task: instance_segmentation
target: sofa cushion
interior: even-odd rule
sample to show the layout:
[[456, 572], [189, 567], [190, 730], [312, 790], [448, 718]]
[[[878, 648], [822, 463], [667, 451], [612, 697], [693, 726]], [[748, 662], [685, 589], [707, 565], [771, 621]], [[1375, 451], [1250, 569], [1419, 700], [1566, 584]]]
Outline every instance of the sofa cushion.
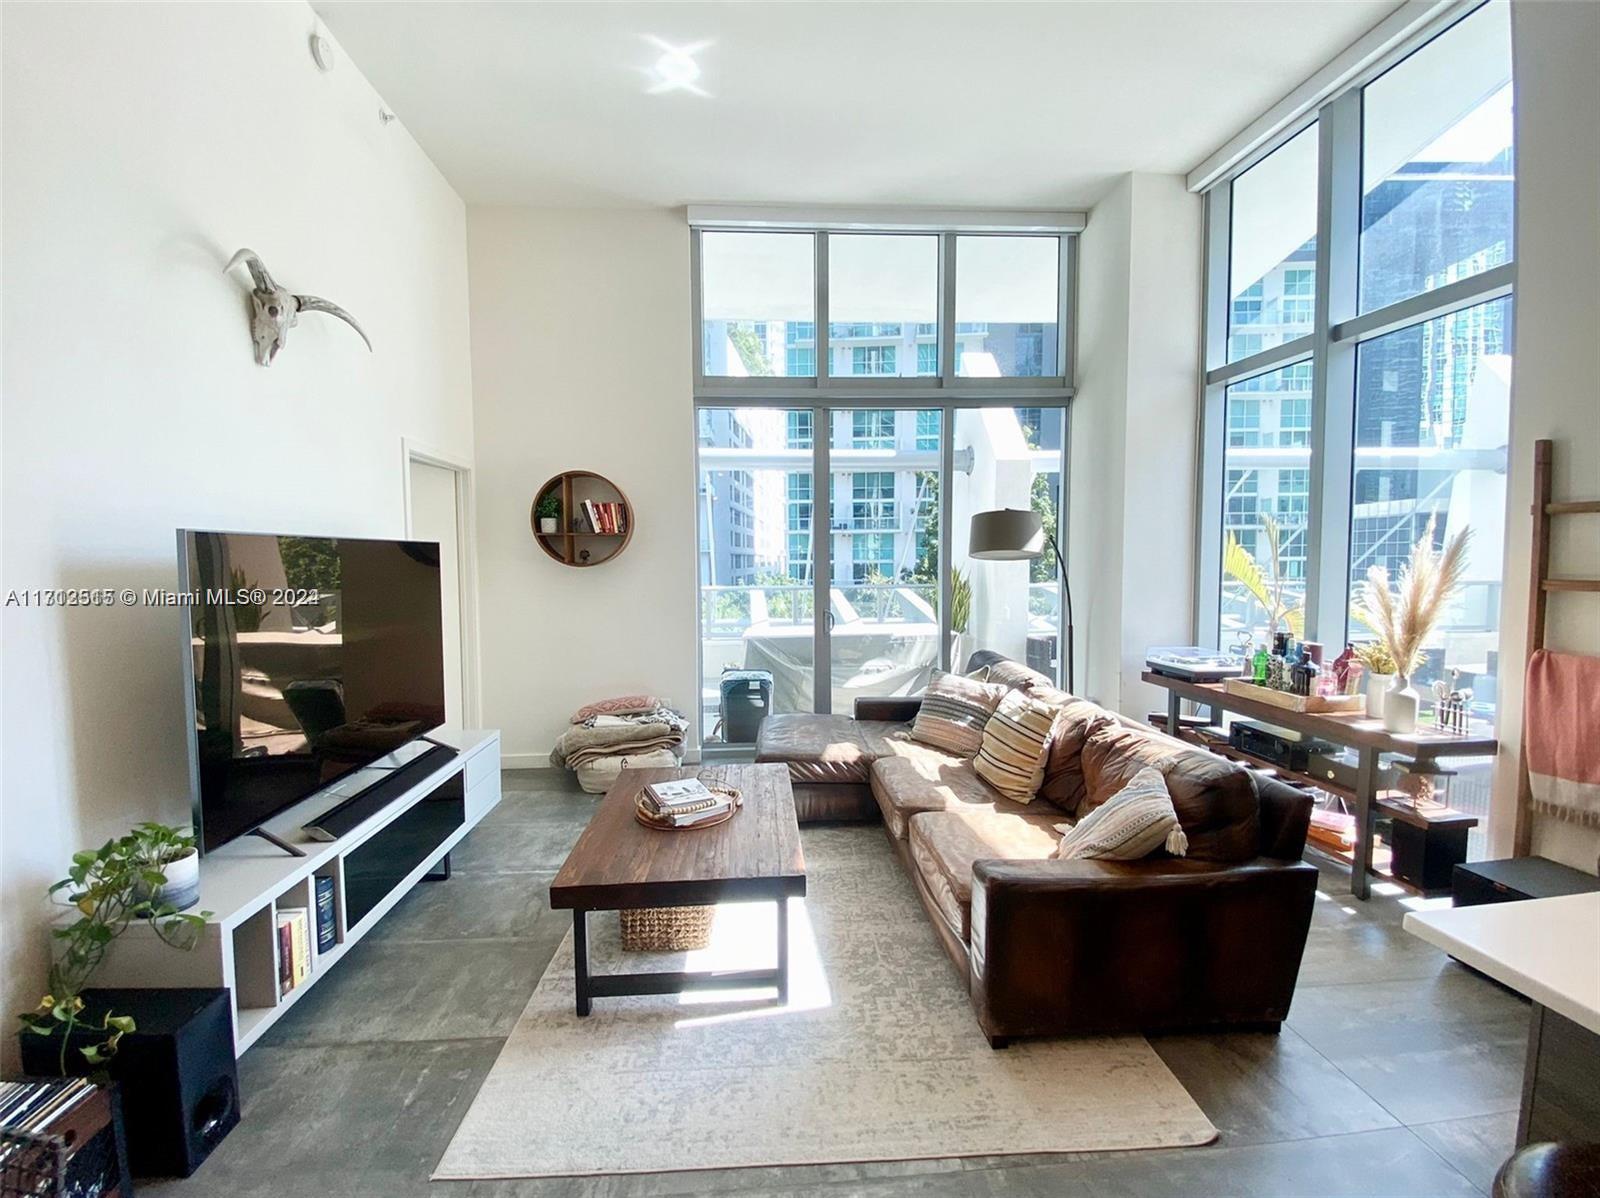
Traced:
[[981, 745], [983, 729], [1008, 689], [1003, 686], [934, 670], [911, 730], [914, 739], [946, 751], [970, 757], [976, 754]]
[[952, 931], [965, 941], [969, 938], [973, 863], [980, 860], [1047, 860], [1057, 848], [1058, 838], [1051, 826], [1052, 815], [1000, 812], [982, 808], [915, 813], [909, 821], [908, 850], [920, 880]]
[[1039, 796], [1070, 815], [1078, 815], [1086, 794], [1081, 755], [1087, 736], [1097, 727], [1116, 723], [1111, 714], [1101, 707], [1052, 687], [1033, 687], [1029, 693], [1058, 709], [1052, 732], [1043, 778], [1038, 791]]
[[1163, 777], [1155, 767], [1145, 767], [1138, 772], [1126, 787], [1105, 803], [1096, 807], [1074, 825], [1057, 825], [1056, 830], [1064, 833], [1055, 855], [1059, 859], [1103, 859], [1140, 860], [1162, 849], [1178, 857], [1185, 854], [1188, 843], [1180, 825]]
[[926, 811], [981, 809], [1016, 814], [1028, 814], [1028, 807], [1004, 798], [979, 778], [970, 760], [934, 753], [919, 755], [889, 755], [874, 762], [871, 768], [871, 788], [888, 831], [898, 840], [906, 839], [910, 816]]
[[1009, 689], [1024, 689], [1037, 686], [1050, 686], [1051, 680], [1043, 674], [1021, 663], [992, 651], [978, 650], [968, 660], [966, 675], [1001, 685]]
[[1013, 690], [1005, 696], [984, 729], [982, 744], [973, 764], [978, 775], [1006, 797], [1025, 804], [1033, 800], [1041, 783], [1056, 710], [1024, 690]]
[[1083, 816], [1122, 790], [1143, 767], [1154, 766], [1163, 775], [1181, 826], [1188, 840], [1188, 858], [1205, 861], [1239, 862], [1258, 855], [1258, 798], [1249, 771], [1220, 757], [1155, 732], [1118, 722], [1095, 727], [1087, 736], [1081, 756], [1086, 792], [1079, 814]]
[[792, 782], [866, 785], [870, 762], [890, 752], [892, 746], [909, 742], [906, 724], [875, 721], [858, 721], [846, 715], [821, 715], [806, 713], [790, 713], [768, 716], [761, 724], [755, 761], [787, 764]]

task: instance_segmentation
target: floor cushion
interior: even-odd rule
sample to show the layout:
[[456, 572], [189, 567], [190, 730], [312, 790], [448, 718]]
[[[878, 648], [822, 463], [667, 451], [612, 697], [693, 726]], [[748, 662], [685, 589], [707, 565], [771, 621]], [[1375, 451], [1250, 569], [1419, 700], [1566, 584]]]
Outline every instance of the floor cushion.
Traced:
[[1140, 769], [1152, 765], [1162, 773], [1188, 844], [1188, 858], [1203, 861], [1240, 862], [1256, 856], [1259, 846], [1259, 801], [1249, 771], [1234, 762], [1152, 731], [1117, 722], [1097, 726], [1088, 734], [1081, 754], [1086, 793], [1079, 812], [1080, 818], [1122, 790]]
[[1054, 852], [1060, 839], [1051, 826], [1057, 815], [1002, 812], [979, 808], [916, 813], [909, 821], [908, 851], [925, 889], [952, 931], [965, 942], [969, 939], [973, 863], [980, 860], [1047, 860]]

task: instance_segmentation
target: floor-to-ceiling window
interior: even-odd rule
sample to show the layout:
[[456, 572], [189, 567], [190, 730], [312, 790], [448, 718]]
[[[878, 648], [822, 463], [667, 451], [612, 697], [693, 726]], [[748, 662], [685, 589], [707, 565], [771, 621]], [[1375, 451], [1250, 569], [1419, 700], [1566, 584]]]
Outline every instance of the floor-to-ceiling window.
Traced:
[[695, 263], [702, 715], [707, 745], [721, 742], [720, 679], [727, 669], [762, 669], [773, 674], [773, 710], [850, 712], [857, 697], [918, 693], [936, 668], [961, 668], [973, 647], [996, 647], [1048, 673], [1059, 673], [1061, 612], [1059, 570], [1052, 556], [1033, 563], [976, 563], [965, 559], [966, 524], [974, 512], [1001, 506], [1033, 507], [1053, 530], [1062, 527], [1070, 352], [1069, 300], [1076, 215], [1060, 214], [1044, 228], [998, 216], [993, 229], [859, 228], [772, 229], [692, 214]]
[[[1417, 45], [1351, 84], [1207, 192], [1207, 388], [1200, 588], [1201, 636], [1228, 646], [1285, 628], [1332, 648], [1374, 635], [1351, 613], [1354, 591], [1374, 565], [1396, 574], [1423, 536], [1437, 547], [1464, 528], [1472, 531], [1465, 582], [1429, 640], [1420, 677], [1426, 708], [1436, 679], [1471, 689], [1477, 714], [1492, 717], [1501, 680], [1497, 650], [1504, 530], [1512, 334], [1514, 166], [1509, 21], [1506, 0], [1456, 10]], [[1487, 772], [1457, 784], [1456, 805], [1487, 811]]]

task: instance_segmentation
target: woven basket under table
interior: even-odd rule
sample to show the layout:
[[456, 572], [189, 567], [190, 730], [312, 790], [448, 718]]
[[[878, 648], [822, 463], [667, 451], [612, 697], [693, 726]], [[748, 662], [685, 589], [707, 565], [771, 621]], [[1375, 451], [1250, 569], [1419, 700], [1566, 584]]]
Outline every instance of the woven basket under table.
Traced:
[[708, 947], [714, 906], [680, 906], [672, 907], [620, 910], [622, 949], [635, 952], [652, 951], [663, 952], [696, 950]]

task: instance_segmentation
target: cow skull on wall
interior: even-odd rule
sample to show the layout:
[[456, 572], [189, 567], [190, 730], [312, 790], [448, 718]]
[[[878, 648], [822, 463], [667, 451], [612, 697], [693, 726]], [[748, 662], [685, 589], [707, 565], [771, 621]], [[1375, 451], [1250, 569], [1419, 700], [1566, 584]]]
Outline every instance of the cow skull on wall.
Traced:
[[348, 323], [362, 337], [370, 352], [372, 348], [370, 340], [352, 315], [337, 305], [315, 296], [295, 294], [277, 285], [258, 256], [251, 249], [243, 248], [236, 253], [225, 268], [228, 273], [242, 263], [248, 267], [254, 284], [250, 294], [252, 305], [251, 329], [256, 363], [268, 367], [284, 343], [288, 329], [297, 325], [299, 313], [306, 311], [326, 312]]

